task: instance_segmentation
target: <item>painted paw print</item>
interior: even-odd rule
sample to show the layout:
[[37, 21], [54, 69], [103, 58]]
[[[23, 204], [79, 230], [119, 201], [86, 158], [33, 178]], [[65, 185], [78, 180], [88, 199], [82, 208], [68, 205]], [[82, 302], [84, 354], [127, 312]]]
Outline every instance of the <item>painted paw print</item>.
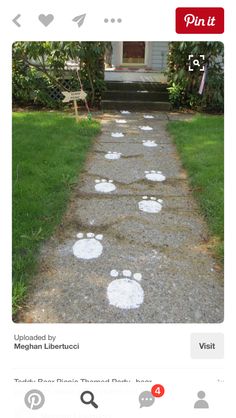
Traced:
[[105, 158], [109, 160], [115, 160], [120, 159], [120, 158], [122, 154], [119, 152], [113, 152], [109, 151], [107, 152], [109, 153], [105, 154]]
[[119, 132], [112, 132], [111, 135], [112, 137], [117, 138], [124, 137], [124, 134]]
[[143, 117], [146, 119], [154, 119], [154, 116], [152, 115], [144, 115]]
[[95, 182], [95, 190], [99, 192], [108, 193], [113, 191], [116, 190], [116, 186], [113, 184], [113, 180], [101, 179], [96, 179]]
[[134, 273], [133, 276], [131, 270], [123, 270], [119, 276], [119, 272], [116, 270], [111, 270], [110, 275], [114, 280], [108, 285], [107, 292], [107, 297], [110, 304], [118, 308], [123, 309], [133, 309], [138, 308], [143, 303], [144, 299], [144, 291], [139, 283], [143, 276], [139, 273]]
[[154, 197], [143, 196], [143, 200], [138, 203], [139, 209], [141, 211], [149, 213], [157, 213], [161, 211], [162, 207], [163, 200], [162, 199], [158, 199], [158, 200]]
[[103, 239], [103, 235], [96, 235], [96, 237], [94, 233], [87, 233], [85, 238], [83, 233], [78, 233], [77, 236], [78, 240], [76, 242], [73, 246], [73, 253], [76, 258], [81, 259], [87, 260], [95, 258], [97, 258], [102, 255], [103, 247], [100, 241]]
[[153, 140], [144, 140], [142, 141], [144, 146], [149, 147], [157, 147], [157, 145], [155, 141]]
[[118, 124], [125, 124], [128, 122], [124, 119], [117, 119], [116, 122]]
[[149, 131], [153, 130], [153, 128], [149, 126], [139, 126], [139, 130], [140, 129], [144, 131]]
[[150, 171], [145, 171], [145, 177], [149, 180], [159, 182], [161, 182], [167, 179], [166, 178], [162, 173], [163, 172], [159, 171], [152, 170]]

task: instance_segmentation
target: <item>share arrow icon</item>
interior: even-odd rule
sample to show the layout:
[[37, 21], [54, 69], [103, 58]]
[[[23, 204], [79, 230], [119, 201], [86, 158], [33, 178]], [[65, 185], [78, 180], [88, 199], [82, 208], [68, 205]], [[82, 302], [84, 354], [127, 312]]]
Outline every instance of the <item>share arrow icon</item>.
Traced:
[[77, 16], [72, 19], [72, 21], [77, 23], [78, 27], [81, 27], [83, 25], [86, 15], [87, 14], [84, 14]]
[[21, 16], [19, 13], [12, 21], [16, 26], [21, 27], [20, 22], [19, 24], [18, 20]]

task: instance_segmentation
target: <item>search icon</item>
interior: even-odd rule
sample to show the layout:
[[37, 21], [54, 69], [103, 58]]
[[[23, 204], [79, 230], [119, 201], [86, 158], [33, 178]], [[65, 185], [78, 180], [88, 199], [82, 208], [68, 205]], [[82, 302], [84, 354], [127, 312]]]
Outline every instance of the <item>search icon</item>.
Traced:
[[196, 66], [200, 67], [200, 63], [198, 59], [194, 59], [193, 61], [193, 65]]
[[86, 404], [87, 405], [91, 404], [94, 408], [98, 408], [98, 406], [94, 401], [94, 394], [90, 391], [85, 391], [81, 394], [80, 398], [82, 403]]

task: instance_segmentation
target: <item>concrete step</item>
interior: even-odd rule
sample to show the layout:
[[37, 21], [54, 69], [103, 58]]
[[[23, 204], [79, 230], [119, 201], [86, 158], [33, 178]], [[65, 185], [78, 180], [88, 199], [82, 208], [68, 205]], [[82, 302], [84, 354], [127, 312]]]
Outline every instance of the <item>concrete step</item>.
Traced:
[[124, 100], [102, 100], [101, 105], [103, 110], [146, 110], [167, 111], [171, 110], [171, 106], [169, 102], [156, 101]]
[[167, 85], [166, 83], [140, 82], [128, 82], [110, 81], [106, 81], [106, 86], [107, 90], [111, 90], [115, 91], [119, 90], [120, 91], [135, 91], [139, 90], [158, 91], [166, 91]]
[[134, 101], [132, 100], [139, 101], [153, 101], [168, 102], [169, 100], [168, 92], [166, 91], [152, 91], [142, 90], [137, 91], [129, 90], [125, 91], [121, 90], [107, 90], [102, 94], [102, 98], [105, 100], [129, 100]]

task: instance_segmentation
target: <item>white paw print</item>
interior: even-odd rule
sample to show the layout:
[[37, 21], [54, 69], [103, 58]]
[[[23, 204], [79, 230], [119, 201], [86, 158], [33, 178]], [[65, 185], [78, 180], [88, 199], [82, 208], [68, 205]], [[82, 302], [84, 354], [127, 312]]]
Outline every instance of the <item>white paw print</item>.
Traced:
[[117, 138], [124, 137], [124, 134], [120, 132], [112, 132], [111, 135], [112, 137]]
[[101, 179], [96, 179], [95, 182], [95, 190], [99, 192], [108, 193], [113, 191], [116, 190], [116, 186], [113, 184], [113, 180]]
[[157, 147], [157, 145], [155, 141], [153, 140], [144, 140], [142, 141], [144, 146], [149, 147]]
[[116, 119], [116, 123], [119, 124], [125, 124], [128, 122], [124, 119]]
[[144, 292], [139, 282], [141, 281], [142, 277], [141, 273], [134, 273], [133, 276], [131, 270], [123, 270], [119, 276], [119, 272], [116, 270], [111, 270], [110, 275], [115, 279], [108, 285], [107, 292], [107, 297], [110, 304], [118, 308], [123, 309], [133, 309], [138, 308], [143, 303], [144, 299]]
[[139, 126], [139, 130], [140, 129], [144, 131], [149, 131], [153, 130], [153, 128], [149, 126]]
[[143, 117], [146, 119], [154, 119], [154, 116], [152, 115], [144, 115]]
[[129, 114], [132, 112], [125, 110], [121, 110], [120, 113], [123, 114]]
[[103, 248], [103, 247], [100, 241], [103, 239], [103, 235], [100, 234], [95, 236], [95, 234], [93, 233], [87, 233], [85, 238], [83, 233], [78, 233], [77, 236], [78, 240], [76, 242], [73, 246], [73, 255], [79, 259], [83, 259], [87, 260], [95, 258], [97, 258], [102, 254]]
[[109, 153], [105, 154], [105, 158], [109, 160], [115, 160], [120, 159], [120, 158], [122, 154], [119, 152], [113, 152], [109, 151], [107, 152]]
[[162, 173], [163, 172], [159, 171], [152, 170], [150, 171], [145, 171], [145, 177], [149, 180], [153, 181], [160, 182], [164, 181], [166, 178]]
[[141, 211], [149, 213], [157, 213], [161, 211], [162, 207], [163, 200], [162, 199], [158, 199], [158, 200], [154, 197], [143, 196], [143, 200], [138, 203], [139, 209]]
[[101, 179], [96, 179], [95, 182], [95, 190], [98, 192], [105, 193], [109, 193], [114, 191], [115, 189], [116, 191], [116, 186], [114, 185], [113, 180]]

